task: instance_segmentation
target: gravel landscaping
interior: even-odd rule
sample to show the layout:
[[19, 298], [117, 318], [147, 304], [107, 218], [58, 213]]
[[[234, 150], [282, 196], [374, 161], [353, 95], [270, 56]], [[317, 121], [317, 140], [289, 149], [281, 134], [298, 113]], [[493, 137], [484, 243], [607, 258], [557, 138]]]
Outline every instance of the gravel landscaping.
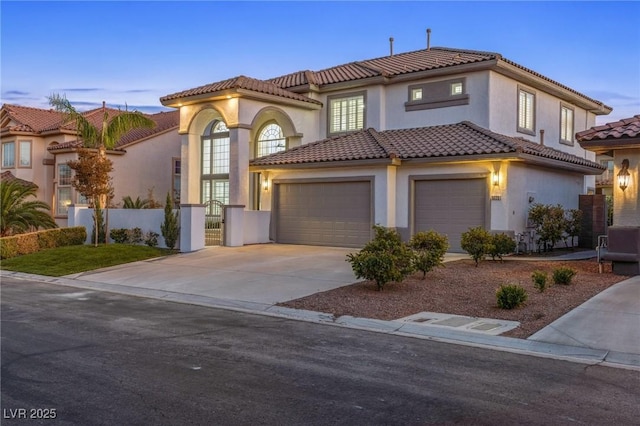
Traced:
[[[386, 320], [398, 319], [424, 311], [519, 321], [521, 326], [502, 335], [519, 338], [526, 338], [613, 284], [624, 280], [628, 277], [611, 274], [610, 265], [606, 265], [604, 273], [599, 274], [596, 259], [579, 261], [555, 261], [549, 260], [529, 261], [510, 258], [501, 263], [488, 260], [475, 267], [472, 259], [450, 262], [428, 273], [423, 281], [421, 273], [417, 273], [403, 282], [387, 284], [383, 291], [378, 291], [374, 282], [365, 281], [280, 304], [284, 306], [334, 314]], [[512, 310], [504, 310], [497, 307], [495, 292], [503, 284], [519, 284], [527, 290], [528, 298], [525, 305]], [[572, 268], [578, 271], [570, 285], [553, 285], [553, 270], [562, 266]], [[550, 287], [541, 293], [534, 287], [531, 275], [536, 269], [547, 273]]]

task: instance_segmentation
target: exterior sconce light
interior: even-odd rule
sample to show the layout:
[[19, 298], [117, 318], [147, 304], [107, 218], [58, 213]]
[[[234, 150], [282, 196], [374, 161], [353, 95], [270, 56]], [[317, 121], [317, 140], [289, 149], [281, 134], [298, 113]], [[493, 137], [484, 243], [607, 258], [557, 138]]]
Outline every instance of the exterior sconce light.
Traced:
[[621, 165], [621, 169], [617, 176], [618, 184], [621, 190], [624, 191], [629, 186], [630, 180], [630, 174], [628, 171], [629, 164], [629, 160], [628, 159], [624, 159]]
[[269, 181], [267, 177], [264, 177], [263, 184], [262, 184], [264, 192], [269, 190]]
[[492, 175], [492, 180], [493, 186], [499, 186], [499, 173], [498, 171], [494, 171]]

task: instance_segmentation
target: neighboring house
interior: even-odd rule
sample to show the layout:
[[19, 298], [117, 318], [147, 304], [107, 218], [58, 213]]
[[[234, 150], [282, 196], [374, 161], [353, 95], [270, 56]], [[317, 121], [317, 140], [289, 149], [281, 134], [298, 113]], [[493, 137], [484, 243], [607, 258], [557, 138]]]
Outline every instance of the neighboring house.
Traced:
[[[68, 205], [79, 204], [84, 201], [71, 185], [72, 171], [66, 162], [77, 159], [77, 147], [81, 144], [72, 123], [64, 123], [64, 115], [58, 111], [4, 104], [0, 111], [0, 138], [2, 149], [2, 173], [9, 172], [17, 178], [31, 182], [38, 187], [37, 198], [52, 206], [52, 214], [59, 226], [66, 226]], [[180, 138], [177, 133], [179, 118], [177, 110], [147, 115], [157, 123], [154, 129], [134, 129], [122, 138], [115, 149], [106, 152], [115, 165], [112, 174], [115, 192], [113, 203], [117, 205], [126, 196], [145, 198], [151, 189], [157, 200], [164, 203], [167, 191], [179, 197], [180, 177]], [[103, 109], [99, 108], [83, 113], [94, 125], [102, 125]], [[107, 108], [111, 117], [120, 110]]]
[[227, 246], [269, 240], [287, 243], [360, 247], [370, 239], [373, 224], [398, 228], [405, 238], [421, 230], [433, 229], [448, 234], [453, 251], [460, 251], [460, 234], [472, 226], [526, 233], [528, 209], [534, 203], [561, 204], [568, 208], [578, 208], [578, 195], [595, 192], [595, 177], [605, 170], [574, 139], [575, 133], [595, 125], [595, 116], [609, 114], [612, 108], [494, 53], [444, 48], [433, 48], [345, 64], [319, 71], [301, 71], [264, 81], [241, 76], [164, 96], [161, 104], [179, 109], [183, 167], [182, 202], [190, 205], [218, 200], [232, 206], [225, 233]]
[[609, 179], [609, 186], [613, 196], [613, 225], [618, 226], [640, 226], [640, 182], [639, 178], [640, 168], [640, 115], [595, 127], [577, 133], [576, 138], [584, 148], [594, 152], [600, 157], [611, 159], [612, 166]]

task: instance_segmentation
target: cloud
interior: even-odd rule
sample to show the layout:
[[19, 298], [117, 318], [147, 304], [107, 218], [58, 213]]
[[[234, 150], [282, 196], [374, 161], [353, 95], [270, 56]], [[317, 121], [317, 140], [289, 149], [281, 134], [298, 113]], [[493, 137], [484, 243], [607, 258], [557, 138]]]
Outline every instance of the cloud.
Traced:
[[589, 96], [590, 96], [596, 99], [619, 100], [630, 100], [635, 101], [639, 100], [636, 97], [628, 95], [610, 91], [594, 90], [596, 91], [589, 91]]
[[123, 93], [148, 93], [153, 91], [146, 89], [130, 89], [132, 90], [127, 90]]
[[10, 90], [3, 92], [3, 97], [17, 96], [22, 97], [20, 96], [25, 96], [30, 95], [30, 93], [17, 90]]
[[84, 93], [91, 92], [95, 92], [104, 90], [105, 89], [97, 88], [62, 88], [64, 89], [60, 89], [60, 91], [65, 92], [79, 92]]

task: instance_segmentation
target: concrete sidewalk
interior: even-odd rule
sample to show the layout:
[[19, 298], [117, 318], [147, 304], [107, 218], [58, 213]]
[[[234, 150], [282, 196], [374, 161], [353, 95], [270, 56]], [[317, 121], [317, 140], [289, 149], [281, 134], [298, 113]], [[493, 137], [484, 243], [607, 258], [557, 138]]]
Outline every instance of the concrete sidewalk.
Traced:
[[[344, 257], [355, 249], [270, 244], [232, 248], [224, 247], [209, 248], [196, 252], [139, 262], [58, 278], [1, 271], [1, 276], [29, 279], [68, 286], [234, 310], [368, 330], [373, 331], [570, 360], [593, 364], [602, 363], [640, 370], [640, 277], [635, 277], [617, 284], [596, 296], [543, 329], [526, 340], [466, 331], [452, 327], [440, 327], [404, 321], [385, 321], [345, 316], [337, 318], [330, 314], [298, 310], [276, 306], [276, 303], [298, 298], [350, 284], [357, 281]], [[570, 260], [593, 257], [590, 252], [570, 253]], [[446, 260], [450, 261], [468, 257], [460, 254], [448, 254]]]

